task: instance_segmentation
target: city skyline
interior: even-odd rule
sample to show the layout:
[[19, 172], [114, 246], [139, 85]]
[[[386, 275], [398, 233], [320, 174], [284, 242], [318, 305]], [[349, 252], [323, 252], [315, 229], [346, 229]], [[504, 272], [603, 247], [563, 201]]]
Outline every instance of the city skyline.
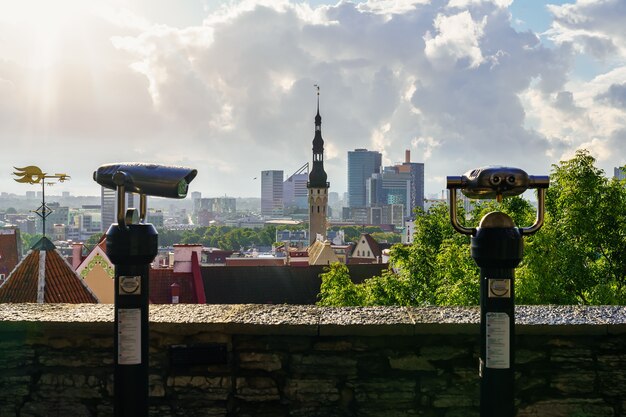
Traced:
[[15, 183], [10, 176], [14, 166], [36, 165], [48, 172], [67, 172], [72, 181], [54, 186], [51, 194], [98, 195], [101, 191], [90, 175], [101, 164], [120, 161], [138, 161], [190, 166], [200, 172], [189, 189], [213, 196], [258, 197], [260, 171], [276, 169], [292, 172], [311, 160], [310, 145], [316, 84], [320, 84], [327, 147], [324, 161], [332, 192], [346, 193], [347, 152], [360, 147], [381, 152], [384, 167], [402, 162], [405, 149], [410, 149], [413, 161], [425, 164], [425, 195], [440, 194], [447, 175], [457, 175], [479, 166], [497, 164], [517, 166], [532, 174], [549, 174], [552, 164], [572, 156], [576, 148], [589, 148], [607, 175], [626, 162], [626, 37], [621, 24], [626, 13], [623, 2], [541, 1], [480, 0], [335, 2], [314, 0], [295, 3], [281, 0], [205, 2], [131, 1], [28, 0], [0, 3], [0, 139], [4, 152], [0, 153], [0, 191], [21, 195], [39, 188]]

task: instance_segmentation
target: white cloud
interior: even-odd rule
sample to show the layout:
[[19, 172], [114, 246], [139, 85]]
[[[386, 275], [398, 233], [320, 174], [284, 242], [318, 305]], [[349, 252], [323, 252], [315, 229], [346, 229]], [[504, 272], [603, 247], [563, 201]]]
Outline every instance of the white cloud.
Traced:
[[[333, 191], [345, 191], [347, 150], [364, 147], [381, 149], [387, 162], [403, 161], [404, 149], [412, 149], [413, 161], [426, 161], [427, 191], [442, 189], [437, 179], [459, 174], [479, 165], [500, 164], [519, 166], [534, 174], [547, 173], [560, 156], [585, 144], [595, 149], [608, 163], [623, 164], [616, 156], [603, 151], [623, 141], [626, 123], [619, 99], [626, 68], [622, 65], [588, 82], [569, 80], [574, 55], [579, 36], [553, 31], [557, 46], [546, 47], [535, 33], [514, 31], [506, 1], [374, 1], [321, 6], [270, 1], [226, 2], [196, 26], [177, 28], [151, 22], [145, 17], [118, 8], [80, 16], [78, 30], [58, 33], [59, 46], [49, 67], [33, 67], [24, 51], [35, 44], [15, 42], [9, 49], [3, 39], [19, 39], [20, 26], [0, 25], [0, 140], [12, 144], [11, 154], [0, 155], [2, 164], [61, 166], [72, 175], [73, 186], [95, 187], [89, 173], [101, 163], [123, 159], [194, 165], [200, 172], [192, 187], [208, 195], [259, 195], [259, 184], [251, 181], [262, 169], [295, 169], [311, 159], [315, 106], [314, 83], [321, 86], [322, 133], [326, 144], [326, 167]], [[565, 9], [556, 20], [560, 26], [609, 36], [616, 30], [586, 27], [572, 18], [574, 12], [590, 5], [579, 2], [578, 9]], [[615, 45], [622, 45], [620, 35], [614, 35]], [[572, 36], [559, 42], [558, 36]]]
[[423, 161], [428, 161], [432, 155], [434, 149], [442, 145], [432, 137], [428, 137], [422, 137], [414, 138], [411, 142], [412, 147], [418, 151], [417, 153], [423, 156]]
[[454, 8], [467, 8], [471, 6], [474, 6], [488, 4], [492, 4], [500, 8], [506, 8], [512, 4], [514, 0], [450, 0], [447, 7]]
[[619, 54], [622, 58], [626, 57], [626, 34], [625, 28], [626, 3], [622, 0], [609, 0], [597, 1], [579, 0], [575, 4], [552, 5], [547, 6], [554, 16], [554, 20], [550, 29], [547, 33], [557, 43], [572, 42], [584, 51], [600, 58], [610, 58], [612, 54]]
[[464, 11], [455, 15], [449, 16], [438, 14], [434, 22], [434, 27], [437, 33], [434, 37], [428, 31], [424, 37], [425, 43], [425, 52], [426, 56], [434, 66], [440, 69], [450, 69], [455, 66], [457, 62], [465, 59], [468, 61], [465, 66], [474, 68], [481, 64], [483, 60], [482, 52], [479, 46], [479, 41], [483, 34], [483, 29], [486, 23], [486, 16], [479, 22], [475, 22], [468, 11]]

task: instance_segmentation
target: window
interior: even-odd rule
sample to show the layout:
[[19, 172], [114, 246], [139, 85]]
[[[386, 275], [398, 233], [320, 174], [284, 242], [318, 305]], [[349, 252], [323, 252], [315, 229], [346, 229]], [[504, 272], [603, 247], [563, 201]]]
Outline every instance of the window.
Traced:
[[371, 255], [369, 249], [367, 252], [367, 256], [370, 257]]

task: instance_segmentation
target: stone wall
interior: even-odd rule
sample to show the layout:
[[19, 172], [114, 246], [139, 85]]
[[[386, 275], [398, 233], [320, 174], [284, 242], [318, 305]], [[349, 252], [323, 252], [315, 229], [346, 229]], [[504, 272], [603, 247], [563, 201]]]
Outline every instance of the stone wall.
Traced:
[[[151, 416], [396, 416], [453, 417], [478, 416], [478, 309], [470, 308], [322, 308], [313, 306], [213, 305], [151, 305], [150, 370]], [[112, 305], [50, 305], [0, 304], [0, 416], [111, 416], [113, 378]], [[518, 307], [517, 314], [517, 397], [519, 417], [626, 417], [626, 307]]]

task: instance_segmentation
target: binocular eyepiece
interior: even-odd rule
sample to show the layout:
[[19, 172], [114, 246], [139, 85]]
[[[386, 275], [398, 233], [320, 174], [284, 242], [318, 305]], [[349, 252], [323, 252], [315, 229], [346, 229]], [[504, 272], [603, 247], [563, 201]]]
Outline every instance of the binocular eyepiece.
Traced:
[[447, 176], [447, 189], [460, 189], [463, 194], [469, 198], [478, 199], [495, 199], [499, 201], [504, 197], [516, 196], [524, 193], [527, 189], [538, 188], [548, 188], [549, 182], [549, 177], [545, 176], [530, 176], [524, 171], [518, 168], [495, 166], [490, 166], [471, 170], [460, 176]]
[[93, 174], [93, 178], [97, 183], [106, 188], [115, 190], [121, 186], [128, 192], [145, 195], [179, 199], [186, 197], [189, 183], [197, 176], [197, 170], [183, 167], [141, 163], [114, 163], [100, 166]]

